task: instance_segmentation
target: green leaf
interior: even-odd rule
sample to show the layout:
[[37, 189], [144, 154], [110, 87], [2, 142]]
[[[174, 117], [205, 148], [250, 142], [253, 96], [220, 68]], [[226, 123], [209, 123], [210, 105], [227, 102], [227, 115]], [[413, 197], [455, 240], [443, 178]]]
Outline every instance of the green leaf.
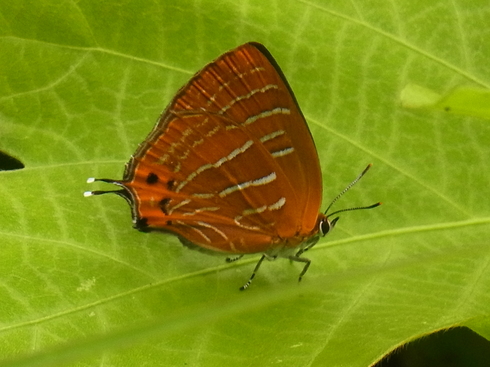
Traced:
[[[435, 111], [403, 109], [399, 104], [400, 91], [409, 83], [444, 92], [462, 85], [488, 89], [490, 85], [490, 48], [485, 47], [490, 30], [488, 1], [380, 2], [314, 2], [118, 1], [20, 1], [0, 3], [0, 149], [23, 161], [24, 169], [0, 172], [1, 232], [0, 278], [0, 350], [5, 366], [57, 365], [238, 366], [367, 366], [409, 340], [455, 325], [467, 325], [488, 339], [490, 332], [490, 206], [488, 198], [490, 143], [490, 127], [487, 120]], [[83, 198], [84, 191], [98, 188], [85, 182], [88, 177], [122, 178], [124, 165], [179, 87], [195, 72], [222, 53], [250, 40], [265, 44], [281, 66], [295, 92], [312, 131], [322, 163], [325, 205], [368, 164], [374, 163], [366, 177], [335, 206], [348, 207], [382, 201], [384, 206], [368, 211], [344, 213], [335, 230], [307, 254], [313, 263], [299, 286], [296, 280], [302, 266], [282, 260], [264, 263], [249, 291], [237, 291], [249, 276], [258, 257], [232, 263], [183, 248], [174, 236], [155, 233], [145, 234], [132, 230], [129, 207], [121, 198], [110, 196]]]
[[409, 84], [403, 88], [400, 98], [401, 105], [407, 108], [422, 108], [442, 111], [490, 119], [490, 90], [460, 86], [443, 95], [429, 89], [413, 84]]

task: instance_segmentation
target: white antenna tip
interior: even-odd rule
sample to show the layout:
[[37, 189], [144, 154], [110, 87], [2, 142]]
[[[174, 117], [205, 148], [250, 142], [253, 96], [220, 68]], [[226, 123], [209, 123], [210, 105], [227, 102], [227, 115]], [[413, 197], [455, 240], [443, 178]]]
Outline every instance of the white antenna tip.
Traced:
[[86, 197], [93, 196], [93, 192], [91, 191], [87, 191], [83, 193], [83, 196]]
[[88, 183], [92, 183], [95, 182], [95, 178], [91, 177], [92, 178], [88, 178], [86, 182]]

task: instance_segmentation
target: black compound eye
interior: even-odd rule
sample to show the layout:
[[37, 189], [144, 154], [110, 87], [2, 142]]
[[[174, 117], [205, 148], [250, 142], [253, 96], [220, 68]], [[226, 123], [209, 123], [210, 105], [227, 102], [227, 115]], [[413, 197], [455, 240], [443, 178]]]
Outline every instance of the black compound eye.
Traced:
[[324, 236], [329, 232], [330, 228], [330, 224], [328, 220], [325, 220], [320, 223], [320, 232], [322, 236]]
[[339, 218], [338, 216], [331, 221], [327, 218], [321, 221], [319, 227], [321, 235], [324, 236], [332, 230], [337, 222]]

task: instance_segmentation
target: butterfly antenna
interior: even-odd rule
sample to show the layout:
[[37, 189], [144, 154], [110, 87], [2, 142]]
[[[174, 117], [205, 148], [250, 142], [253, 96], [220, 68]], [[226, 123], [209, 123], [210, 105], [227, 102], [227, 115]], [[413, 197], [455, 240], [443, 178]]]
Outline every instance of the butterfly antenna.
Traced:
[[[355, 180], [354, 180], [343, 190], [334, 198], [324, 213], [326, 216], [330, 209], [333, 205], [337, 201], [348, 191], [365, 175], [367, 171], [371, 168], [372, 164], [369, 164]], [[357, 210], [366, 209], [370, 209], [378, 206], [382, 204], [380, 202], [367, 206], [358, 207], [343, 209], [334, 212], [328, 215], [331, 216], [337, 214], [341, 212]]]
[[336, 214], [343, 212], [356, 210], [369, 209], [374, 208], [382, 204], [383, 203], [379, 202], [368, 206], [357, 207], [342, 209], [329, 214], [329, 217]]

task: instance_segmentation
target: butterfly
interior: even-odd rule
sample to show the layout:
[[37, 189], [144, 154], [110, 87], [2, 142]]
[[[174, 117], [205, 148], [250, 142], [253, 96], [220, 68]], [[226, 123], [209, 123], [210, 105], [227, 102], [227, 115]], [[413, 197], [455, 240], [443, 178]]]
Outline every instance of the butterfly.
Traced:
[[329, 219], [342, 211], [373, 208], [381, 204], [340, 210], [326, 215], [332, 204], [364, 175], [370, 165], [340, 194], [336, 197], [325, 213], [320, 212], [322, 196], [322, 177], [318, 155], [312, 136], [292, 90], [276, 61], [262, 44], [250, 42], [225, 53], [198, 72], [177, 93], [158, 120], [156, 125], [127, 163], [122, 180], [90, 178], [87, 182], [102, 181], [120, 186], [118, 191], [88, 191], [86, 196], [114, 193], [126, 199], [132, 209], [133, 226], [138, 230], [168, 232], [175, 234], [185, 246], [212, 253], [221, 253], [229, 256], [227, 261], [234, 261], [246, 254], [262, 254], [250, 278], [240, 289], [247, 289], [264, 259], [273, 260], [281, 256], [304, 264], [298, 280], [300, 281], [312, 262], [301, 255], [313, 246], [335, 226], [339, 218]]

